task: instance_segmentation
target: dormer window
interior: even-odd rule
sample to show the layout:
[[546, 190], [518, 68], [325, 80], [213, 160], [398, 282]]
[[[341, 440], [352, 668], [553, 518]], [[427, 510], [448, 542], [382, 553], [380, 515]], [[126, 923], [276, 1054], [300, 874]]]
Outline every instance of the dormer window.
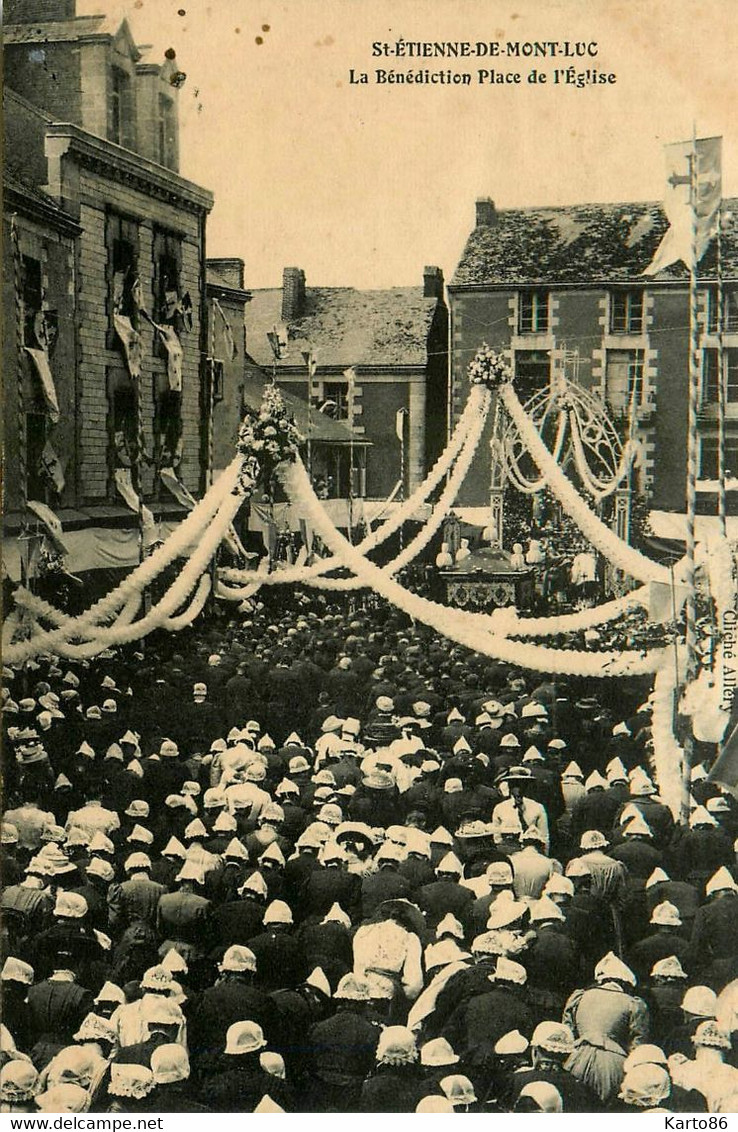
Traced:
[[120, 67], [113, 66], [112, 71], [110, 115], [110, 140], [116, 144], [129, 149], [135, 149], [135, 143], [131, 79], [129, 74]]
[[518, 313], [518, 328], [520, 334], [542, 334], [548, 332], [549, 322], [548, 308], [549, 293], [544, 290], [533, 290], [519, 292]]
[[610, 296], [610, 332], [616, 334], [639, 334], [643, 332], [644, 319], [643, 315], [644, 303], [644, 290], [614, 290]]

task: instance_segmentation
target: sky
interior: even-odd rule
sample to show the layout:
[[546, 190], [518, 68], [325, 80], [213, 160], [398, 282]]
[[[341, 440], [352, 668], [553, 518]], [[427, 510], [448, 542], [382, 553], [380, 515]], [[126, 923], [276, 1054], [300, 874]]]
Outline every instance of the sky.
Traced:
[[[214, 191], [215, 205], [208, 224], [208, 256], [242, 256], [248, 287], [279, 286], [284, 265], [304, 268], [308, 285], [374, 287], [420, 284], [425, 264], [440, 265], [449, 281], [474, 221], [474, 199], [489, 195], [499, 208], [604, 201], [662, 199], [664, 184], [664, 144], [697, 136], [723, 135], [723, 195], [738, 193], [738, 138], [732, 127], [738, 102], [738, 25], [732, 0], [217, 0], [132, 0], [124, 5], [103, 0], [78, 0], [78, 14], [97, 12], [128, 17], [136, 42], [153, 45], [152, 59], [172, 47], [187, 78], [180, 92], [181, 174]], [[598, 56], [570, 62], [616, 76], [616, 83], [585, 86], [553, 85], [553, 71], [570, 61], [522, 58], [372, 58], [373, 41], [394, 43], [402, 36], [406, 41], [597, 42]], [[355, 84], [349, 81], [350, 69], [374, 79], [377, 68], [415, 69], [470, 71], [472, 86]], [[476, 83], [478, 69], [521, 74], [521, 85]], [[527, 82], [532, 67], [547, 74], [547, 85]]]

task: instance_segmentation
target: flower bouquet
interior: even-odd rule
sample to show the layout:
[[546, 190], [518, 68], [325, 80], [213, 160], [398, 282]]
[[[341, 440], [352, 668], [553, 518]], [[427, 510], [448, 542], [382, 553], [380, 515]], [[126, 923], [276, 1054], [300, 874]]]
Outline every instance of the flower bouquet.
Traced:
[[513, 379], [512, 369], [508, 361], [502, 352], [495, 351], [485, 341], [475, 355], [468, 367], [468, 377], [471, 385], [483, 385], [493, 390], [504, 384], [511, 383]]
[[289, 415], [280, 392], [276, 385], [268, 385], [265, 390], [259, 415], [252, 415], [244, 420], [240, 428], [237, 447], [243, 461], [236, 490], [245, 497], [250, 496], [259, 482], [268, 484], [276, 468], [283, 463], [291, 463], [296, 460], [300, 445], [304, 440], [293, 420]]

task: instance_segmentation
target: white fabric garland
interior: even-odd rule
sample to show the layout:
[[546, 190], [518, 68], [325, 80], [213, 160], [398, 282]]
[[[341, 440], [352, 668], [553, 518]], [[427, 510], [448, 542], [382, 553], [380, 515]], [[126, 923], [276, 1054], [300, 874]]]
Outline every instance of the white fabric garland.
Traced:
[[558, 650], [496, 638], [482, 628], [473, 628], [467, 620], [457, 617], [457, 611], [412, 594], [369, 561], [340, 534], [329, 518], [313, 490], [303, 464], [299, 461], [281, 470], [281, 478], [289, 498], [305, 507], [313, 527], [332, 552], [341, 558], [352, 571], [377, 593], [414, 619], [418, 620], [469, 649], [506, 662], [542, 672], [601, 677], [636, 675], [655, 672], [663, 661], [663, 648], [649, 652], [591, 653], [566, 650]]
[[[490, 396], [488, 390], [481, 386], [473, 386], [466, 405], [446, 448], [423, 483], [415, 491], [392, 515], [389, 519], [365, 538], [356, 548], [365, 555], [381, 545], [407, 522], [447, 475], [463, 448], [469, 434], [474, 428], [480, 414], [488, 411]], [[338, 555], [333, 555], [316, 561], [309, 567], [290, 567], [266, 576], [263, 580], [263, 584], [305, 583], [343, 565]], [[253, 571], [225, 568], [218, 572], [225, 582], [239, 582], [249, 586], [253, 583]], [[229, 595], [233, 600], [248, 596], [239, 594], [232, 587]]]
[[591, 544], [597, 548], [611, 563], [631, 576], [645, 582], [655, 580], [669, 582], [669, 571], [652, 561], [621, 539], [597, 517], [560, 468], [527, 415], [512, 385], [508, 383], [501, 386], [499, 395], [505, 407], [517, 426], [522, 439], [541, 472], [547, 476], [548, 484], [568, 514]]
[[[662, 800], [671, 810], [676, 819], [680, 815], [682, 799], [682, 786], [685, 770], [685, 755], [675, 736], [673, 727], [676, 686], [676, 675], [674, 664], [666, 654], [663, 665], [658, 670], [654, 679], [652, 721], [654, 777]], [[680, 669], [684, 672], [685, 657], [683, 647], [678, 650], [678, 661]]]
[[[539, 617], [520, 617], [514, 609], [503, 610], [508, 616], [499, 619], [496, 625], [491, 626], [492, 631], [509, 636], [537, 637], [552, 636], [568, 632], [583, 631], [615, 620], [636, 605], [648, 606], [648, 587], [641, 587], [620, 598], [596, 606], [572, 613]], [[495, 613], [489, 615], [494, 621]]]
[[570, 419], [576, 468], [585, 487], [598, 502], [612, 495], [629, 471], [635, 455], [635, 447], [632, 441], [628, 440], [625, 445], [617, 469], [609, 482], [603, 481], [592, 472], [587, 460], [578, 420], [575, 413], [571, 410]]
[[175, 632], [180, 631], [191, 624], [203, 610], [212, 586], [210, 574], [203, 574], [198, 581], [198, 586], [194, 597], [188, 608], [181, 614], [163, 619], [159, 627]]
[[[532, 495], [538, 494], [546, 486], [547, 478], [545, 474], [540, 476], [538, 480], [526, 480], [517, 462], [512, 455], [512, 440], [502, 447], [505, 464], [505, 471], [510, 482], [521, 494]], [[567, 426], [566, 415], [561, 411], [559, 418], [553, 453], [554, 458], [559, 465], [561, 458]]]
[[[489, 412], [491, 397], [489, 390], [484, 390], [486, 395], [480, 408], [479, 414], [469, 432], [453, 471], [431, 515], [416, 536], [396, 558], [381, 568], [388, 577], [396, 575], [418, 556], [431, 540], [452, 507], [477, 451]], [[358, 578], [346, 579], [314, 579], [308, 583], [314, 587], [330, 590], [355, 590], [363, 587], [364, 583]]]
[[166, 566], [185, 553], [192, 544], [198, 542], [206, 526], [222, 505], [223, 499], [234, 489], [242, 462], [237, 456], [224, 471], [207, 494], [194, 508], [167, 540], [142, 563], [117, 587], [97, 602], [83, 616], [66, 618], [62, 626], [54, 630], [36, 634], [27, 641], [11, 645], [4, 651], [5, 664], [18, 664], [41, 652], [58, 653], [61, 644], [85, 633], [87, 629], [108, 620], [136, 594], [140, 594]]
[[215, 553], [243, 501], [242, 496], [230, 494], [223, 503], [204, 537], [162, 599], [146, 616], [130, 625], [102, 629], [94, 640], [83, 645], [76, 646], [65, 643], [56, 646], [57, 653], [71, 659], [89, 658], [108, 648], [137, 640], [163, 625], [186, 601]]
[[[59, 610], [24, 588], [20, 586], [13, 594], [16, 606], [28, 609], [39, 620], [45, 620], [58, 627], [69, 624], [75, 620], [66, 615], [61, 614]], [[134, 593], [128, 600], [121, 610], [113, 623], [114, 626], [129, 624], [133, 621], [140, 607], [143, 597], [142, 593]], [[101, 630], [101, 626], [89, 623], [78, 630], [75, 625], [75, 638], [93, 640]]]

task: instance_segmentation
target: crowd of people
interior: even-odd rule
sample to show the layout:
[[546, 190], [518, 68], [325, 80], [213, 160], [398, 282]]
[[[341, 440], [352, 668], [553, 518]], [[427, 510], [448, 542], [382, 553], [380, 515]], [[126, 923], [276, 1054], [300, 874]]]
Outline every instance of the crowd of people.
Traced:
[[730, 1112], [738, 1109], [738, 802], [709, 776], [710, 748], [692, 770], [690, 817], [681, 823], [659, 798], [652, 767], [651, 700], [643, 682], [547, 679], [463, 650], [381, 604], [352, 610], [295, 592], [256, 606], [249, 619], [210, 611], [195, 627], [81, 661], [42, 656], [3, 673], [4, 788], [0, 1072], [0, 1112]]

